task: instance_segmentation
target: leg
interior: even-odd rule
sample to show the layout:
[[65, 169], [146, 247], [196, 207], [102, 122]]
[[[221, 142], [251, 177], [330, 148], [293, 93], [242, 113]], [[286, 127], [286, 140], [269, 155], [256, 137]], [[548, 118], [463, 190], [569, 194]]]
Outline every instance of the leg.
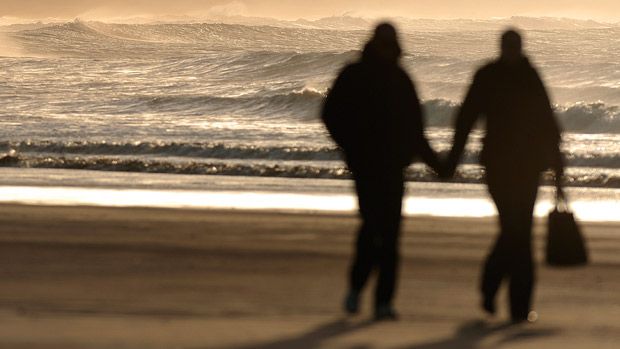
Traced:
[[367, 223], [363, 222], [358, 232], [357, 239], [355, 246], [355, 256], [350, 271], [350, 290], [353, 292], [360, 293], [367, 281], [373, 268], [376, 254], [374, 246], [374, 238], [371, 229]]
[[489, 192], [498, 212], [498, 217], [500, 225], [500, 231], [496, 240], [483, 266], [480, 288], [483, 300], [482, 305], [484, 310], [491, 314], [495, 314], [495, 298], [503, 279], [507, 274], [510, 246], [509, 235], [506, 234], [510, 229], [511, 224], [509, 219], [510, 205], [509, 197], [506, 193], [504, 179], [495, 172], [487, 170], [486, 179]]
[[356, 314], [359, 309], [359, 300], [360, 294], [364, 287], [369, 277], [374, 265], [375, 255], [372, 231], [365, 222], [362, 224], [358, 232], [354, 257], [353, 262], [350, 268], [349, 279], [349, 292], [344, 302], [345, 311], [350, 314]]
[[349, 292], [345, 300], [345, 310], [350, 314], [354, 314], [358, 312], [359, 306], [359, 297], [377, 261], [377, 235], [380, 229], [380, 225], [376, 216], [377, 207], [379, 206], [377, 194], [379, 185], [376, 176], [364, 173], [354, 172], [354, 176], [358, 200], [360, 217], [362, 221], [357, 236], [353, 261], [350, 268], [349, 277]]
[[506, 252], [509, 246], [509, 245], [501, 232], [494, 246], [488, 256], [483, 266], [480, 290], [482, 294], [483, 300], [482, 306], [485, 311], [491, 314], [495, 314], [495, 298], [501, 283], [507, 272]]
[[512, 259], [509, 268], [509, 291], [511, 315], [513, 321], [522, 321], [526, 320], [531, 309], [531, 303], [534, 284], [535, 280], [533, 262], [531, 234], [532, 236], [532, 216], [537, 193], [538, 181], [534, 184], [530, 183], [529, 187], [524, 184], [519, 208], [515, 209], [514, 220], [514, 239]]
[[357, 174], [355, 177], [356, 190], [358, 196], [359, 210], [362, 221], [357, 237], [355, 248], [355, 256], [350, 271], [350, 291], [359, 294], [365, 285], [375, 264], [377, 255], [376, 248], [376, 236], [379, 228], [376, 216], [377, 197], [375, 193], [377, 185], [373, 177]]
[[381, 241], [379, 260], [379, 275], [375, 295], [375, 320], [395, 320], [397, 316], [392, 305], [392, 301], [394, 297], [397, 281], [397, 276], [399, 259], [398, 248], [398, 227], [393, 230], [389, 230], [383, 237]]
[[491, 195], [498, 209], [501, 231], [497, 241], [484, 266], [481, 288], [483, 296], [483, 306], [486, 311], [493, 313], [495, 296], [503, 278], [508, 277], [510, 284], [510, 295], [511, 313], [513, 320], [526, 319], [530, 309], [531, 297], [534, 282], [531, 243], [532, 214], [538, 187], [538, 173], [528, 175], [520, 174], [517, 178], [513, 175], [504, 173], [500, 174], [494, 171], [487, 171], [487, 181]]
[[402, 172], [392, 174], [387, 178], [383, 187], [383, 197], [380, 214], [381, 222], [379, 254], [379, 277], [376, 290], [375, 299], [375, 303], [376, 307], [386, 307], [391, 308], [397, 281], [397, 275], [399, 259], [399, 249], [398, 245], [401, 220], [402, 197], [404, 190], [404, 186]]

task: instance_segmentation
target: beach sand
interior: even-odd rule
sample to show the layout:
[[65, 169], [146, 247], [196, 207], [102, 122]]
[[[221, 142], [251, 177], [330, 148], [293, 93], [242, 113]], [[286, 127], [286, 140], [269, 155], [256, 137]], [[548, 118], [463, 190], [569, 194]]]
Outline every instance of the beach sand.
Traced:
[[[396, 307], [401, 316], [398, 322], [371, 323], [371, 287], [366, 291], [361, 315], [346, 319], [340, 308], [346, 287], [345, 276], [358, 220], [354, 215], [161, 209], [73, 207], [55, 207], [0, 205], [0, 348], [224, 348], [341, 348], [358, 349], [381, 348], [620, 348], [620, 225], [601, 223], [584, 224], [593, 262], [586, 268], [552, 269], [539, 262], [535, 308], [539, 314], [537, 323], [506, 327], [505, 291], [497, 303], [501, 311], [495, 319], [486, 318], [478, 308], [477, 282], [480, 265], [496, 231], [494, 219], [470, 219], [415, 217], [406, 219], [402, 241], [402, 265]], [[538, 221], [536, 231], [537, 260], [541, 261], [545, 225]]]

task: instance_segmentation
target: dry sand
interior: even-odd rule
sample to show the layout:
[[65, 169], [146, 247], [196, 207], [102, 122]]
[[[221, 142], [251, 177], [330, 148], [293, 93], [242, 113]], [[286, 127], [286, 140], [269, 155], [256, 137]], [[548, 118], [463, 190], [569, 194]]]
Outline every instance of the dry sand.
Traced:
[[[366, 290], [362, 315], [348, 319], [341, 313], [341, 301], [345, 291], [345, 277], [357, 220], [355, 216], [199, 210], [48, 207], [0, 205], [0, 348], [220, 348], [224, 349], [269, 348], [404, 348], [620, 348], [620, 226], [601, 223], [584, 225], [592, 255], [591, 266], [577, 269], [550, 269], [539, 263], [536, 308], [540, 316], [538, 323], [521, 326], [503, 326], [507, 317], [502, 294], [498, 319], [486, 320], [479, 310], [476, 288], [480, 264], [493, 238], [496, 223], [489, 219], [453, 219], [422, 217], [406, 219], [402, 243], [402, 269], [396, 306], [402, 317], [398, 322], [370, 323], [370, 289]], [[544, 226], [538, 222], [536, 238], [537, 257], [540, 261]]]

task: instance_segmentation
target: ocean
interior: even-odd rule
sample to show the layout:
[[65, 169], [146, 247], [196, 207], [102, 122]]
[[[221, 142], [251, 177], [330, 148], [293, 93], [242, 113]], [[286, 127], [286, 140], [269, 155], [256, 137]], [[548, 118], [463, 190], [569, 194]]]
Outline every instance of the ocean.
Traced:
[[[234, 21], [227, 23], [197, 21], [137, 23], [111, 23], [75, 20], [71, 22], [0, 24], [0, 201], [43, 200], [43, 187], [66, 188], [157, 191], [163, 203], [166, 190], [241, 193], [245, 192], [299, 194], [298, 201], [314, 202], [307, 195], [320, 195], [315, 204], [296, 205], [283, 201], [277, 208], [320, 209], [338, 195], [347, 199], [331, 206], [346, 210], [354, 209], [348, 172], [339, 153], [320, 122], [319, 114], [324, 95], [342, 66], [357, 59], [374, 22], [345, 16], [313, 21]], [[525, 30], [525, 49], [543, 77], [564, 133], [563, 149], [568, 159], [567, 184], [580, 202], [604, 201], [606, 216], [592, 219], [616, 219], [620, 196], [620, 24], [547, 18], [515, 18], [492, 20], [398, 20], [405, 53], [401, 63], [413, 78], [424, 107], [428, 136], [436, 150], [445, 153], [451, 146], [453, 117], [477, 67], [496, 56], [500, 29], [513, 25]], [[478, 130], [471, 136], [464, 163], [452, 183], [440, 183], [424, 165], [414, 163], [406, 174], [412, 188], [411, 197], [455, 199], [465, 196], [485, 199], [481, 183], [484, 171], [476, 164], [482, 135]], [[177, 198], [171, 206], [196, 205], [195, 200], [207, 200], [203, 205], [212, 206], [222, 198]], [[133, 193], [114, 199], [130, 204]], [[26, 188], [37, 188], [25, 200]], [[429, 212], [412, 209], [411, 213], [434, 214]], [[55, 194], [59, 201], [67, 192]], [[232, 200], [230, 207], [241, 207]]]

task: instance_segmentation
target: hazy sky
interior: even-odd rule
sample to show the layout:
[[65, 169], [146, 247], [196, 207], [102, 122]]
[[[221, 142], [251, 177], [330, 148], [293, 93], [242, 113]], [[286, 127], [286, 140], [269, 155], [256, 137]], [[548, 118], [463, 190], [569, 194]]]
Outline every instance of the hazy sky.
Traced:
[[224, 14], [239, 14], [253, 16], [268, 16], [289, 19], [322, 17], [347, 13], [364, 16], [383, 16], [396, 15], [408, 17], [441, 18], [475, 18], [506, 17], [515, 15], [536, 16], [555, 16], [620, 21], [620, 0], [476, 0], [472, 1], [452, 0], [263, 0], [118, 0], [0, 0], [0, 16], [37, 18], [52, 17], [117, 17], [139, 15], [183, 15], [203, 15], [211, 13]]

